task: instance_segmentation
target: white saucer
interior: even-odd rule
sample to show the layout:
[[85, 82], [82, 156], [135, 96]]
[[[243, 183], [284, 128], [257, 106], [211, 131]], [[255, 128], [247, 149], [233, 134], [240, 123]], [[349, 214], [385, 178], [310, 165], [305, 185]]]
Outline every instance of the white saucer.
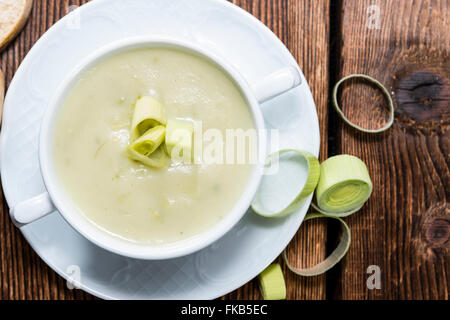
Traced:
[[[225, 1], [185, 0], [98, 0], [90, 2], [57, 23], [40, 39], [27, 55], [10, 85], [5, 103], [0, 145], [1, 175], [4, 193], [10, 207], [44, 191], [38, 160], [38, 136], [41, 117], [54, 90], [68, 72], [84, 57], [99, 47], [125, 37], [148, 34], [168, 35], [197, 42], [229, 60], [251, 83], [285, 66], [298, 64], [277, 37], [259, 21], [241, 9]], [[64, 278], [70, 277], [78, 265], [81, 271], [79, 283], [81, 289], [99, 297], [109, 299], [211, 299], [219, 297], [241, 286], [256, 276], [277, 257], [295, 234], [305, 215], [311, 199], [305, 205], [285, 219], [270, 219], [248, 212], [235, 228], [211, 246], [187, 257], [162, 261], [143, 261], [126, 258], [107, 252], [94, 245], [73, 230], [58, 213], [54, 213], [21, 229], [25, 238], [44, 261]], [[318, 155], [320, 142], [318, 121], [314, 101], [303, 75], [303, 85], [267, 103], [262, 106], [267, 126], [280, 129], [281, 148], [300, 148]]]

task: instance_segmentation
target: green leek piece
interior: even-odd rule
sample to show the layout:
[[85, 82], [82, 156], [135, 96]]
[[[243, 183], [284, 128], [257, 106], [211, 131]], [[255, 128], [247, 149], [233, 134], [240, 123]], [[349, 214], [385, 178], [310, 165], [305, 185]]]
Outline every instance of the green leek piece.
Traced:
[[320, 165], [316, 157], [311, 153], [304, 151], [290, 149], [286, 149], [274, 153], [269, 156], [266, 162], [266, 166], [272, 165], [278, 161], [278, 170], [276, 174], [264, 176], [256, 195], [251, 205], [253, 211], [260, 215], [268, 217], [282, 217], [296, 210], [308, 196], [312, 194], [319, 180], [320, 169]]
[[158, 168], [162, 168], [168, 165], [168, 159], [166, 154], [161, 146], [160, 146], [149, 156], [148, 157], [141, 154], [129, 148], [127, 149], [129, 156], [130, 159], [140, 162], [145, 165], [151, 167]]
[[150, 129], [141, 136], [136, 140], [129, 145], [129, 148], [133, 149], [136, 152], [145, 156], [149, 156], [152, 153], [161, 145], [164, 140], [165, 130], [164, 126], [159, 125]]
[[166, 118], [162, 104], [154, 98], [149, 96], [145, 96], [137, 100], [132, 118], [132, 122], [130, 134], [130, 141], [133, 142], [146, 132], [151, 128], [160, 125], [166, 125]]
[[272, 264], [265, 269], [259, 276], [260, 290], [264, 300], [281, 300], [286, 299], [286, 287], [284, 277], [281, 268], [279, 264]]
[[[323, 274], [339, 262], [345, 255], [349, 248], [351, 240], [351, 235], [349, 227], [341, 218], [349, 215], [361, 209], [372, 193], [373, 186], [365, 163], [355, 156], [347, 155], [340, 155], [329, 158], [319, 166], [317, 160], [313, 155], [297, 150], [283, 150], [268, 157], [269, 164], [279, 159], [279, 169], [275, 175], [264, 177], [252, 205], [253, 210], [258, 214], [270, 217], [283, 216], [298, 207], [299, 203], [315, 189], [317, 205], [311, 202], [311, 206], [320, 212], [307, 215], [304, 221], [317, 218], [330, 218], [338, 220], [343, 225], [343, 235], [340, 242], [334, 251], [324, 261], [313, 267], [302, 269], [292, 267], [289, 263], [285, 251], [282, 255], [288, 268], [293, 272], [302, 276], [313, 276]], [[290, 203], [286, 206], [275, 205], [276, 209], [270, 208], [275, 202]], [[291, 155], [284, 158], [283, 155]]]
[[351, 235], [350, 230], [348, 226], [345, 221], [338, 217], [329, 216], [319, 213], [313, 213], [307, 215], [304, 220], [305, 221], [312, 219], [321, 218], [330, 218], [338, 220], [341, 224], [343, 228], [343, 233], [340, 241], [338, 245], [332, 253], [324, 260], [318, 264], [312, 267], [308, 268], [296, 268], [290, 265], [287, 257], [286, 250], [283, 251], [282, 256], [285, 262], [287, 267], [293, 272], [298, 275], [303, 276], [314, 276], [322, 274], [326, 272], [336, 265], [345, 255], [349, 248], [351, 240]]
[[338, 263], [345, 255], [349, 248], [351, 240], [351, 235], [349, 227], [341, 218], [359, 211], [371, 195], [373, 186], [365, 163], [355, 156], [347, 155], [340, 155], [329, 158], [320, 165], [320, 178], [316, 190], [316, 199], [318, 204], [311, 203], [311, 206], [320, 212], [306, 215], [305, 221], [310, 219], [321, 218], [332, 218], [338, 220], [341, 224], [343, 228], [343, 234], [340, 242], [336, 248], [325, 260], [313, 267], [302, 269], [292, 267], [289, 263], [286, 254], [285, 250], [282, 255], [288, 268], [293, 272], [302, 276], [314, 276], [322, 274], [326, 272]]
[[180, 160], [184, 162], [191, 162], [193, 155], [193, 141], [194, 125], [192, 121], [184, 120], [172, 119], [168, 119], [166, 129], [165, 142], [166, 150], [169, 156], [174, 160]]
[[320, 179], [316, 191], [317, 206], [314, 204], [311, 205], [319, 212], [330, 216], [344, 217], [360, 210], [371, 194], [373, 188], [371, 180], [365, 163], [355, 156], [347, 155], [340, 155], [329, 158], [320, 165]]
[[167, 163], [167, 158], [161, 146], [164, 140], [165, 132], [164, 126], [159, 125], [150, 129], [135, 141], [130, 144], [127, 149], [129, 157], [133, 160], [138, 161], [148, 166], [160, 168], [165, 166]]
[[[338, 81], [333, 89], [332, 97], [333, 105], [335, 109], [344, 122], [348, 125], [359, 131], [367, 133], [378, 133], [383, 132], [389, 129], [393, 125], [394, 121], [394, 104], [391, 95], [385, 86], [380, 82], [374, 78], [364, 74], [352, 74], [345, 77]], [[338, 103], [337, 95], [340, 85], [344, 82], [348, 80], [354, 78], [361, 78], [366, 80], [376, 85], [380, 89], [387, 99], [389, 104], [389, 108], [390, 116], [389, 120], [386, 125], [380, 128], [376, 129], [366, 129], [351, 122], [345, 115], [342, 111]]]

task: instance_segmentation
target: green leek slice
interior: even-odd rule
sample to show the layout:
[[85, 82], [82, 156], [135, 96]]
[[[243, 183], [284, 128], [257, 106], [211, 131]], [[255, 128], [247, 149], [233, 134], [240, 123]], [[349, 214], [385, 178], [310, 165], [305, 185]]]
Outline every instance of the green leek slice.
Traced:
[[312, 267], [308, 268], [296, 268], [291, 265], [290, 264], [287, 257], [286, 250], [283, 251], [282, 256], [289, 270], [300, 276], [314, 276], [322, 274], [326, 272], [336, 265], [345, 255], [349, 248], [351, 240], [351, 233], [349, 228], [345, 221], [338, 217], [333, 216], [329, 216], [319, 213], [313, 213], [307, 215], [304, 220], [305, 221], [312, 219], [321, 218], [330, 218], [338, 220], [341, 224], [343, 228], [343, 231], [341, 239], [339, 243], [333, 252], [324, 260], [318, 264]]
[[[333, 105], [336, 111], [345, 123], [350, 126], [359, 131], [366, 133], [378, 133], [383, 132], [389, 129], [393, 125], [394, 121], [394, 104], [391, 95], [385, 86], [380, 82], [374, 78], [370, 76], [363, 74], [352, 74], [343, 78], [337, 82], [333, 89], [332, 97]], [[355, 78], [361, 78], [366, 80], [376, 85], [380, 89], [387, 99], [389, 104], [389, 110], [390, 116], [389, 120], [386, 125], [380, 128], [376, 129], [367, 129], [357, 125], [351, 122], [345, 115], [342, 111], [338, 103], [337, 95], [340, 85], [344, 82], [348, 80]]]
[[161, 146], [164, 140], [165, 132], [164, 126], [159, 125], [150, 129], [140, 137], [129, 145], [127, 149], [129, 157], [133, 160], [138, 161], [146, 165], [153, 167], [159, 168], [164, 167], [167, 163], [167, 158]]
[[145, 156], [129, 148], [127, 149], [128, 153], [130, 159], [137, 161], [147, 166], [157, 168], [162, 168], [168, 165], [168, 158], [165, 152], [162, 147], [163, 146], [159, 146], [150, 156]]
[[260, 290], [264, 300], [281, 300], [286, 299], [286, 287], [284, 277], [281, 268], [279, 264], [272, 264], [265, 269], [259, 276]]
[[266, 167], [273, 166], [275, 162], [279, 167], [275, 174], [264, 176], [254, 199], [251, 205], [253, 211], [260, 215], [268, 217], [282, 217], [296, 210], [310, 194], [312, 194], [319, 180], [320, 169], [320, 165], [317, 158], [311, 153], [304, 151], [290, 149], [286, 149], [274, 153], [269, 156], [266, 162]]
[[355, 156], [347, 155], [340, 155], [329, 158], [320, 165], [320, 178], [316, 190], [316, 195], [317, 205], [312, 203], [313, 208], [320, 212], [329, 216], [345, 217], [361, 209], [372, 193], [373, 186], [365, 163]]
[[172, 119], [168, 119], [166, 129], [165, 142], [166, 150], [169, 156], [174, 160], [179, 160], [185, 162], [191, 162], [193, 155], [193, 141], [194, 125], [192, 121], [184, 120]]
[[134, 142], [133, 141], [137, 139], [151, 128], [160, 125], [166, 125], [166, 118], [162, 104], [154, 98], [149, 96], [145, 96], [137, 100], [133, 114], [131, 127], [130, 134], [130, 141]]
[[[293, 272], [302, 276], [315, 276], [326, 272], [339, 262], [346, 254], [350, 246], [351, 236], [349, 227], [341, 218], [349, 215], [359, 210], [365, 203], [371, 195], [373, 187], [366, 164], [355, 156], [347, 155], [342, 155], [331, 157], [319, 165], [318, 161], [314, 156], [307, 152], [296, 150], [283, 150], [268, 157], [268, 164], [279, 161], [278, 171], [272, 176], [264, 176], [252, 205], [253, 210], [258, 214], [269, 217], [278, 217], [286, 215], [300, 206], [303, 202], [315, 189], [317, 205], [311, 202], [311, 206], [321, 212], [306, 215], [305, 220], [320, 218], [332, 218], [338, 220], [343, 225], [343, 235], [340, 242], [334, 251], [324, 261], [313, 267], [304, 269], [294, 268], [289, 264], [285, 250], [282, 255], [288, 268]], [[273, 202], [278, 204], [273, 206]]]

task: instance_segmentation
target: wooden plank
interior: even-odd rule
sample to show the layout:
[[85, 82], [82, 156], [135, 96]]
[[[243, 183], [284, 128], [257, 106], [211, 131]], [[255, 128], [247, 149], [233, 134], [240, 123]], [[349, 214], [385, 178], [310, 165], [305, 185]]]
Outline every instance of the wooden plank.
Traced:
[[[329, 9], [330, 5], [328, 0], [313, 1], [293, 0], [238, 0], [233, 2], [249, 12], [266, 24], [285, 44], [297, 60], [312, 90], [318, 111], [321, 131], [321, 156], [324, 160], [327, 155], [327, 129], [328, 73], [327, 69], [328, 63], [329, 37]], [[312, 221], [304, 224], [288, 247], [288, 255], [291, 263], [296, 266], [309, 266], [320, 262], [325, 257], [326, 233], [326, 221]], [[287, 299], [326, 299], [325, 276], [310, 278], [301, 278], [290, 272], [282, 262], [287, 288]], [[229, 299], [261, 299], [256, 278], [246, 285], [225, 297]], [[281, 262], [281, 258], [276, 261]]]
[[[394, 127], [385, 134], [373, 135], [358, 133], [336, 120], [339, 135], [337, 152], [357, 155], [367, 163], [375, 188], [371, 198], [363, 210], [347, 219], [352, 232], [352, 244], [349, 252], [342, 264], [334, 298], [349, 299], [448, 299], [450, 260], [449, 249], [450, 221], [448, 200], [450, 189], [449, 166], [450, 82], [450, 0], [404, 0], [366, 1], [343, 0], [339, 6], [340, 34], [337, 41], [340, 47], [336, 52], [339, 56], [336, 67], [339, 77], [354, 73], [365, 73], [380, 80], [393, 92], [396, 102], [396, 117]], [[343, 88], [341, 102], [345, 113], [354, 121], [366, 127], [380, 126], [387, 119], [383, 98], [375, 89], [360, 82], [353, 82]], [[367, 269], [371, 265], [378, 265], [381, 271], [381, 289], [370, 290], [366, 285]], [[376, 28], [376, 13], [379, 9], [380, 28]]]

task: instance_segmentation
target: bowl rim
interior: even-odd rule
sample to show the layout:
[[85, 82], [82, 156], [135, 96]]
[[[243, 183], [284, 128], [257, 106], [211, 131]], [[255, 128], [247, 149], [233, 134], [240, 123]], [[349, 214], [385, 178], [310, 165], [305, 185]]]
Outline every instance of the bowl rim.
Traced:
[[46, 108], [42, 122], [39, 137], [39, 161], [45, 187], [58, 211], [71, 227], [90, 241], [108, 251], [127, 257], [149, 260], [157, 260], [174, 258], [184, 256], [200, 250], [215, 242], [235, 226], [246, 213], [257, 190], [263, 175], [264, 161], [258, 161], [253, 167], [251, 176], [241, 197], [226, 216], [214, 226], [206, 231], [194, 236], [168, 244], [158, 245], [145, 245], [124, 240], [110, 234], [104, 229], [87, 220], [74, 206], [59, 182], [54, 168], [52, 155], [54, 126], [58, 113], [69, 92], [85, 73], [99, 63], [120, 53], [137, 49], [156, 47], [163, 47], [187, 51], [207, 59], [223, 70], [235, 83], [240, 90], [250, 109], [255, 127], [257, 131], [258, 145], [258, 159], [265, 159], [266, 153], [266, 135], [264, 121], [258, 102], [252, 92], [250, 86], [240, 73], [228, 62], [210, 50], [206, 50], [198, 45], [171, 37], [153, 36], [137, 36], [115, 41], [96, 50], [76, 66], [55, 91]]

